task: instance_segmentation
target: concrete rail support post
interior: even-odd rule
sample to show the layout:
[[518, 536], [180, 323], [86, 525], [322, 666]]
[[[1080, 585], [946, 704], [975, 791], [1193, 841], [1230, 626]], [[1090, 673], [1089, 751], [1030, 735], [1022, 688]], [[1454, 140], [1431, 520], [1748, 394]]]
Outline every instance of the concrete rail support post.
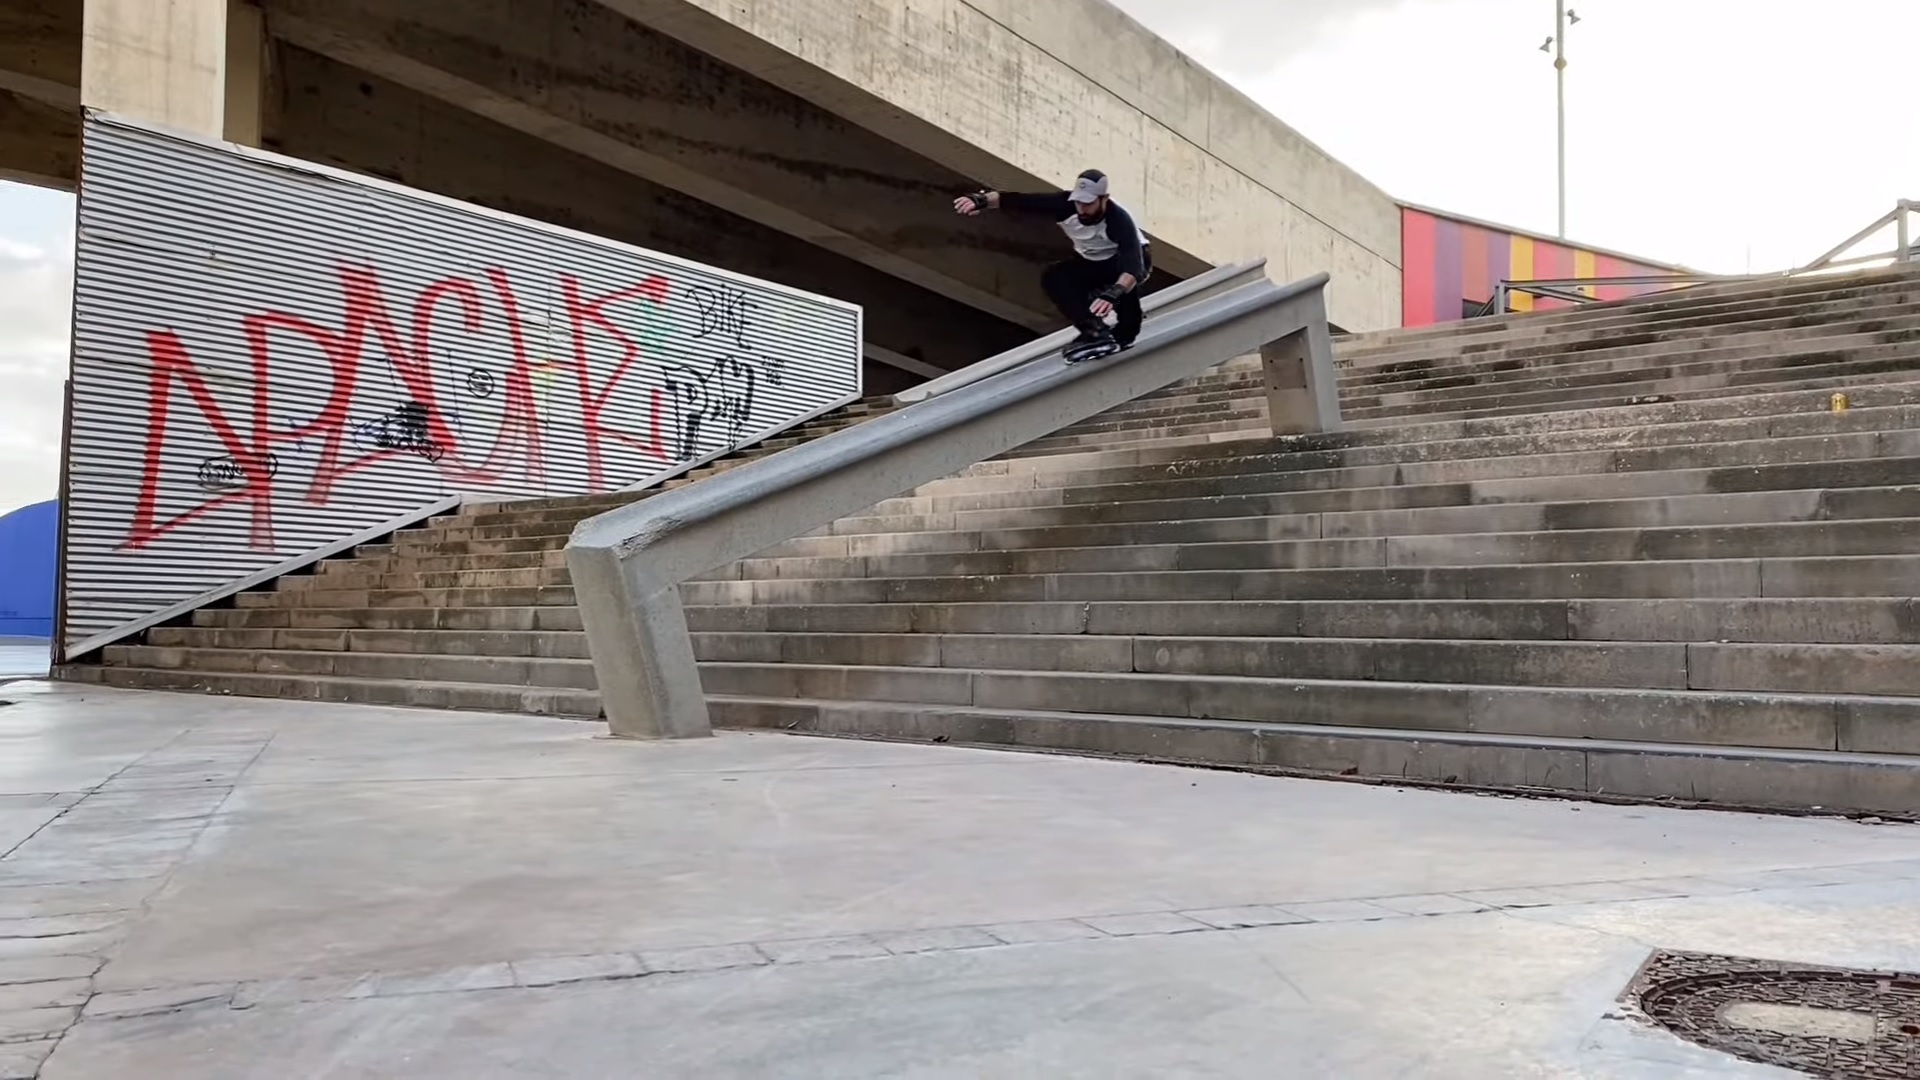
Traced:
[[1271, 431], [1275, 436], [1335, 432], [1343, 429], [1338, 396], [1338, 382], [1331, 337], [1324, 319], [1261, 349]]
[[1133, 350], [1110, 359], [1069, 366], [1052, 357], [1011, 368], [985, 380], [689, 485], [602, 514], [577, 525], [566, 549], [574, 592], [588, 640], [604, 711], [614, 736], [641, 739], [688, 738], [712, 733], [704, 693], [678, 590], [681, 583], [985, 460], [1238, 357], [1306, 332], [1309, 339], [1326, 334], [1325, 274], [1283, 288], [1264, 278], [1151, 320]]
[[259, 143], [266, 29], [258, 9], [239, 0], [85, 0], [82, 46], [81, 95], [83, 106], [205, 137]]

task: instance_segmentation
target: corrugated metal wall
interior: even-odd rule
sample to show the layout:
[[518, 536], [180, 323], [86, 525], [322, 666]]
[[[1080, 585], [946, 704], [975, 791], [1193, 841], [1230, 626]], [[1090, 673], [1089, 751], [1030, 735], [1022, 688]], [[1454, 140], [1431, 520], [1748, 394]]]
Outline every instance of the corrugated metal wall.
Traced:
[[[1521, 233], [1411, 208], [1403, 208], [1403, 326], [1415, 327], [1463, 319], [1467, 306], [1487, 303], [1499, 281], [1640, 276], [1674, 273], [1676, 268], [1562, 244]], [[1588, 286], [1588, 293], [1602, 300], [1624, 299], [1659, 291], [1668, 286]], [[1567, 302], [1514, 293], [1511, 301], [1515, 311], [1549, 310], [1567, 306]]]
[[663, 476], [858, 396], [862, 357], [859, 307], [588, 236], [269, 155], [183, 139], [93, 115], [85, 123], [77, 265], [65, 639], [70, 656], [148, 615], [461, 493], [525, 498], [609, 491]]

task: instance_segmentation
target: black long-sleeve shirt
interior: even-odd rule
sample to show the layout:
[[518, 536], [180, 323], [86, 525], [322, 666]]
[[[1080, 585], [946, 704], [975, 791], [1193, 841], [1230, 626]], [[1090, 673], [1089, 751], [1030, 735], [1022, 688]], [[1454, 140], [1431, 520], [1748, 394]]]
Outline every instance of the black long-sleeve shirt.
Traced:
[[1098, 262], [1119, 258], [1122, 272], [1130, 274], [1138, 281], [1145, 278], [1147, 238], [1131, 214], [1110, 198], [1106, 212], [1099, 222], [1090, 224], [1081, 221], [1067, 191], [1040, 193], [1000, 193], [999, 206], [1003, 211], [1048, 215], [1071, 240], [1079, 257]]

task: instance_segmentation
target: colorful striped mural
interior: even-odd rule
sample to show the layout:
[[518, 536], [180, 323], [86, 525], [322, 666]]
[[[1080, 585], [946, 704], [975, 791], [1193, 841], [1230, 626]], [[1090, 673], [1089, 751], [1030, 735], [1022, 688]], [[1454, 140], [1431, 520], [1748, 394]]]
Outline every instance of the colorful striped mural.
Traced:
[[[1463, 319], [1468, 306], [1487, 302], [1500, 281], [1637, 276], [1680, 273], [1683, 268], [1565, 245], [1542, 237], [1422, 209], [1403, 207], [1403, 325], [1411, 327]], [[1662, 290], [1663, 285], [1586, 287], [1588, 294], [1603, 300], [1623, 299]], [[1567, 302], [1512, 294], [1512, 311], [1548, 310], [1568, 306]]]

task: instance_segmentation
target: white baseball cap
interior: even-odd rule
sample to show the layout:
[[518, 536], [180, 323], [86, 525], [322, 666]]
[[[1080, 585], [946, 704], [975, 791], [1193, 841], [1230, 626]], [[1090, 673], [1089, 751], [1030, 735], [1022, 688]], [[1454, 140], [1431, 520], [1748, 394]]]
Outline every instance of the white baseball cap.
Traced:
[[1071, 201], [1084, 204], [1091, 203], [1108, 194], [1108, 180], [1105, 174], [1096, 169], [1089, 169], [1079, 175], [1070, 194]]

